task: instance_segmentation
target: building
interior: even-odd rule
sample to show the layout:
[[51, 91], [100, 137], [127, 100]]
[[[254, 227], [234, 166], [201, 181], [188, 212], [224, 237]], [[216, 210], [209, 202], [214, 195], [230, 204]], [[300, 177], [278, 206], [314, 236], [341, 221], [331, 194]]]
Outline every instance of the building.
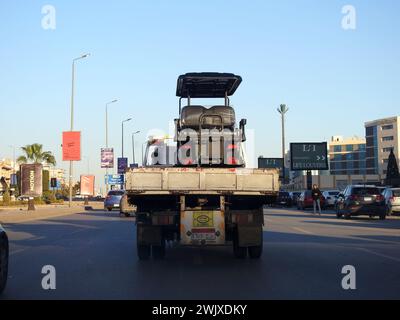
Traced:
[[329, 145], [329, 152], [330, 174], [333, 175], [366, 175], [366, 139], [357, 137], [348, 138], [344, 138], [341, 136], [333, 136]]
[[366, 137], [366, 168], [367, 174], [373, 174], [386, 175], [388, 160], [391, 149], [393, 149], [397, 162], [400, 158], [400, 150], [399, 146], [400, 136], [400, 116], [388, 118], [367, 122], [365, 123]]

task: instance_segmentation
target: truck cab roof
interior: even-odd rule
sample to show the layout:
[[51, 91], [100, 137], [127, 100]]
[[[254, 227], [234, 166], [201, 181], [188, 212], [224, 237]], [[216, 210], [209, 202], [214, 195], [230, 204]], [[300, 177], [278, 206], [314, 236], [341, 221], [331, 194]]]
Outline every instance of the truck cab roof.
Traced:
[[233, 95], [243, 80], [240, 76], [230, 73], [225, 73], [205, 72], [203, 73], [189, 73], [179, 76], [177, 83], [177, 89], [176, 96], [183, 98], [222, 98]]

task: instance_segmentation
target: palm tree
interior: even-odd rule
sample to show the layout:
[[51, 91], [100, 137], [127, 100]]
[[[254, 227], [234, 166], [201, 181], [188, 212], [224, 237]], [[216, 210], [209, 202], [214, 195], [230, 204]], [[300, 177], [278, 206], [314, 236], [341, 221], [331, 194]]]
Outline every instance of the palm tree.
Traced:
[[43, 146], [44, 145], [35, 143], [36, 144], [29, 145], [25, 145], [27, 146], [21, 148], [24, 153], [25, 154], [19, 157], [18, 156], [17, 162], [20, 163], [44, 163], [55, 166], [56, 165], [56, 161], [54, 155], [49, 151], [43, 151]]

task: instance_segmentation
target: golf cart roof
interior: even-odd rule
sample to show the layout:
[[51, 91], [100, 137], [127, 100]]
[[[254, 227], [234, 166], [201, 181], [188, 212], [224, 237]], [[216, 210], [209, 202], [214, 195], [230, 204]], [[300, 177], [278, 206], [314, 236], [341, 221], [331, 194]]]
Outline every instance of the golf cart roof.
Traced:
[[223, 98], [226, 96], [232, 96], [239, 86], [243, 79], [240, 76], [229, 73], [214, 73], [208, 72], [206, 73], [189, 73], [179, 76], [177, 84], [177, 89], [176, 96], [183, 98]]

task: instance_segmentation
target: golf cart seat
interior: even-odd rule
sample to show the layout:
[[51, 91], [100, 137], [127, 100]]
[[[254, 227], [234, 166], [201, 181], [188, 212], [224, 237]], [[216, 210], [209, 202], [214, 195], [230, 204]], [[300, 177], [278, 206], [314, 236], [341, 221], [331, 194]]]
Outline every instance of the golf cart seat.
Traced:
[[181, 116], [181, 126], [184, 128], [189, 128], [198, 129], [201, 123], [201, 128], [209, 128], [220, 127], [223, 125], [224, 128], [233, 128], [235, 124], [235, 113], [233, 108], [229, 106], [214, 106], [208, 109], [202, 106], [187, 106], [182, 109]]

